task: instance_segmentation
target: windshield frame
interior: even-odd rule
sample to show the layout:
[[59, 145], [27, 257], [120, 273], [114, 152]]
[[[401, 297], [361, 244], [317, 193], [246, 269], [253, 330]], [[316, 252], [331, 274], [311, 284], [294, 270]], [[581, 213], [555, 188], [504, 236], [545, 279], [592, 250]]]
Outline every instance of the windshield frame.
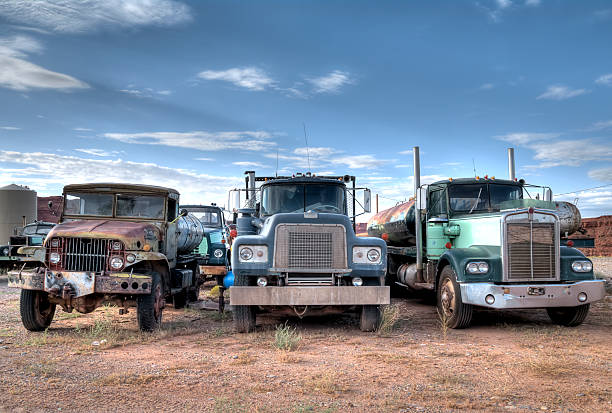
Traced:
[[[279, 213], [302, 213], [307, 212], [306, 205], [308, 197], [308, 187], [322, 186], [327, 187], [333, 187], [341, 190], [343, 198], [341, 207], [338, 212], [315, 210], [315, 212], [340, 214], [343, 215], [348, 216], [347, 198], [347, 190], [345, 185], [341, 184], [337, 184], [334, 182], [285, 182], [281, 183], [274, 183], [263, 186], [260, 189], [261, 196], [260, 198], [259, 215], [262, 217], [267, 217], [275, 215]], [[281, 211], [272, 213], [267, 213], [264, 208], [264, 195], [267, 190], [280, 187], [296, 187], [301, 186], [302, 198], [302, 211], [293, 211], [289, 212], [285, 211]]]
[[[520, 199], [524, 199], [524, 193], [523, 186], [499, 182], [470, 182], [468, 183], [457, 183], [448, 185], [447, 192], [448, 211], [454, 215], [472, 215], [472, 214], [497, 212], [501, 211], [499, 207], [495, 208], [491, 206], [491, 191], [490, 189], [491, 185], [498, 187], [503, 186], [515, 188], [520, 190]], [[458, 210], [453, 208], [452, 199], [453, 198], [452, 193], [454, 188], [460, 187], [461, 186], [481, 186], [481, 191], [484, 186], [486, 188], [486, 194], [485, 207], [480, 209], [474, 208], [470, 210]], [[481, 200], [483, 199], [481, 193], [480, 195]]]
[[[72, 191], [63, 193], [63, 199], [64, 197], [61, 219], [62, 222], [65, 218], [74, 219], [111, 219], [132, 221], [136, 220], [164, 222], [167, 221], [168, 203], [169, 197], [162, 194], [154, 193], [144, 193], [124, 191], [111, 192], [93, 191]], [[119, 195], [124, 196], [147, 196], [161, 198], [163, 201], [163, 205], [161, 217], [157, 218], [132, 216], [117, 216], [117, 198]], [[112, 196], [112, 211], [111, 215], [74, 214], [66, 212], [68, 203], [67, 196], [84, 195], [91, 195], [108, 195]]]

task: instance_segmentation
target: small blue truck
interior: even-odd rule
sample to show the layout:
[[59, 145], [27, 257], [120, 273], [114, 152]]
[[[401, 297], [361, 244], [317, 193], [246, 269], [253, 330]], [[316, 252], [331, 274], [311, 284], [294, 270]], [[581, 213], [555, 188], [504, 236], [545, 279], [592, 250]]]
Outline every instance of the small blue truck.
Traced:
[[[372, 331], [377, 328], [380, 318], [379, 306], [390, 302], [389, 287], [384, 285], [386, 268], [386, 245], [383, 240], [372, 237], [356, 237], [353, 223], [349, 217], [347, 201], [351, 196], [345, 182], [352, 182], [353, 219], [355, 215], [355, 176], [319, 177], [308, 173], [290, 177], [255, 177], [255, 172], [247, 171], [246, 190], [250, 208], [240, 209], [237, 219], [237, 235], [232, 246], [231, 260], [235, 281], [230, 291], [236, 330], [242, 333], [255, 330], [257, 312], [269, 311], [292, 313], [300, 317], [305, 315], [360, 310], [360, 327], [362, 331]], [[255, 182], [263, 182], [258, 189]]]

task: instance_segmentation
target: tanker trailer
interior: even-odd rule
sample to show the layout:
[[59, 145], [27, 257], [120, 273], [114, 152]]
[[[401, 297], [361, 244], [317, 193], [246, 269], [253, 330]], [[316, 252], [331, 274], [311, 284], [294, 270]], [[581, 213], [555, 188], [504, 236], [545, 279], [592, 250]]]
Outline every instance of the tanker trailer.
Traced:
[[[373, 217], [368, 225], [368, 233], [379, 237], [387, 242], [388, 284], [415, 290], [428, 290], [435, 293], [439, 314], [449, 328], [464, 328], [470, 325], [474, 306], [492, 309], [545, 308], [552, 322], [560, 325], [575, 326], [581, 324], [588, 314], [590, 303], [603, 299], [605, 293], [603, 280], [595, 280], [592, 262], [577, 249], [561, 244], [561, 237], [580, 229], [580, 213], [574, 205], [563, 202], [553, 202], [551, 188], [525, 184], [524, 180], [481, 177], [442, 180], [423, 187], [419, 181], [419, 150], [414, 147], [415, 193], [416, 199], [382, 212]], [[542, 199], [530, 195], [542, 191]]]
[[30, 331], [43, 331], [51, 324], [57, 305], [67, 312], [88, 313], [107, 302], [118, 305], [120, 314], [126, 314], [131, 307], [136, 307], [139, 328], [145, 332], [160, 328], [165, 301], [172, 301], [177, 308], [185, 305], [186, 299], [198, 291], [201, 283], [198, 262], [202, 257], [193, 251], [203, 239], [204, 230], [201, 222], [185, 210], [179, 211], [179, 193], [172, 189], [153, 186], [122, 184], [100, 184], [67, 185], [64, 189], [64, 200], [60, 223], [49, 232], [42, 247], [21, 247], [19, 251], [37, 259], [42, 264], [34, 269], [9, 272], [9, 286], [21, 288], [21, 316], [24, 326]]

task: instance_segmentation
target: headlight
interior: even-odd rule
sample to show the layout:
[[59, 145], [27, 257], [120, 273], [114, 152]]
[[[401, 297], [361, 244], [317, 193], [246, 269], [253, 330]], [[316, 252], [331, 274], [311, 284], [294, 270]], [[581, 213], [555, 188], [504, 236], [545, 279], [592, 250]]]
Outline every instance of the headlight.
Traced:
[[126, 260], [128, 263], [132, 263], [135, 262], [136, 258], [137, 257], [133, 254], [129, 254], [126, 256]]
[[239, 253], [240, 259], [243, 261], [247, 261], [251, 260], [253, 256], [253, 252], [251, 248], [247, 247], [241, 247]]
[[110, 261], [110, 265], [112, 269], [117, 270], [121, 269], [123, 266], [124, 265], [124, 261], [122, 257], [112, 257]]
[[379, 264], [381, 259], [381, 252], [380, 248], [376, 247], [370, 247], [354, 246], [353, 249], [353, 262], [360, 264]]
[[[251, 245], [247, 246], [239, 246], [239, 257], [241, 262], [264, 263], [268, 262], [268, 247], [265, 245]], [[217, 255], [215, 250], [215, 257]], [[221, 251], [220, 249], [216, 251]]]
[[353, 276], [352, 281], [353, 286], [361, 286], [363, 285], [363, 281], [362, 278], [358, 277], [354, 277]]
[[216, 249], [214, 252], [214, 256], [217, 258], [221, 258], [223, 255], [223, 251], [220, 249]]
[[573, 271], [576, 272], [582, 273], [591, 272], [593, 268], [591, 262], [589, 261], [583, 260], [585, 261], [574, 261], [571, 266]]
[[122, 243], [118, 241], [114, 241], [112, 244], [112, 249], [117, 251], [122, 249]]
[[60, 246], [60, 242], [59, 239], [55, 238], [51, 240], [50, 245], [50, 246], [54, 248], [58, 248]]
[[61, 258], [60, 254], [55, 252], [51, 253], [50, 254], [49, 259], [50, 263], [55, 264], [59, 263]]
[[471, 274], [483, 274], [488, 272], [489, 268], [488, 263], [484, 262], [469, 262], [466, 267], [466, 271]]
[[8, 256], [9, 252], [9, 248], [7, 247], [6, 247], [2, 249], [2, 255]]

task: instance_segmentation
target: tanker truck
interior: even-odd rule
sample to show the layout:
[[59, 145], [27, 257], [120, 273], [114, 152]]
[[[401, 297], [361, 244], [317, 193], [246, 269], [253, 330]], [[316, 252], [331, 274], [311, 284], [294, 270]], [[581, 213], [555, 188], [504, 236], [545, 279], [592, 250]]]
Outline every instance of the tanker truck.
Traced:
[[[349, 176], [318, 177], [309, 173], [288, 177], [255, 177], [255, 172], [247, 171], [246, 188], [250, 208], [240, 209], [237, 219], [237, 236], [232, 243], [231, 260], [235, 281], [230, 291], [236, 330], [240, 332], [254, 331], [258, 312], [282, 312], [302, 316], [356, 310], [360, 313], [360, 330], [371, 331], [377, 328], [380, 316], [379, 306], [390, 302], [389, 287], [383, 285], [386, 266], [386, 244], [378, 238], [356, 236], [348, 211], [347, 198], [351, 198], [353, 218], [355, 214], [355, 177]], [[354, 182], [350, 195], [345, 182]], [[364, 198], [365, 210], [369, 210], [367, 194]], [[256, 189], [256, 181], [264, 183]]]
[[202, 241], [204, 234], [202, 223], [184, 209], [179, 212], [179, 193], [173, 189], [152, 186], [108, 183], [65, 185], [63, 193], [64, 205], [59, 224], [50, 231], [42, 246], [22, 247], [18, 250], [41, 264], [33, 269], [21, 269], [9, 273], [9, 287], [21, 288], [20, 309], [22, 323], [29, 331], [43, 331], [50, 325], [58, 305], [66, 312], [89, 313], [105, 303], [118, 305], [120, 314], [126, 314], [130, 307], [136, 307], [139, 328], [143, 331], [151, 331], [160, 327], [166, 301], [173, 302], [176, 308], [184, 306], [188, 297], [195, 296], [200, 285], [198, 261], [203, 258], [193, 251]]
[[590, 303], [604, 299], [604, 281], [594, 279], [592, 262], [570, 244], [561, 245], [561, 238], [580, 229], [580, 213], [572, 203], [553, 202], [550, 188], [530, 185], [514, 177], [513, 151], [509, 151], [510, 180], [483, 177], [448, 179], [421, 186], [419, 175], [419, 147], [414, 147], [415, 197], [411, 200], [379, 213], [370, 219], [367, 228], [369, 234], [386, 240], [388, 257], [387, 284], [412, 291], [427, 290], [435, 293], [438, 311], [443, 322], [450, 328], [464, 328], [470, 326], [474, 306], [502, 310], [507, 309], [545, 308], [552, 322], [566, 326], [576, 326], [582, 323], [588, 314]]

